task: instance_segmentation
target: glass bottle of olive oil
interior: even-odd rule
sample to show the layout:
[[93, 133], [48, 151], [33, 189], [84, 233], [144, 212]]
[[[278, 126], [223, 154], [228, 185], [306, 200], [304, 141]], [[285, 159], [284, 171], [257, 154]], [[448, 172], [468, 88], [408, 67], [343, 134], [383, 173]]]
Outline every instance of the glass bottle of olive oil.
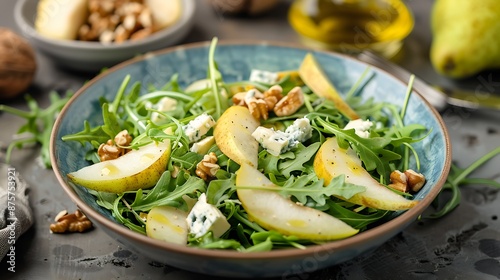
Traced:
[[351, 53], [355, 53], [366, 49], [370, 49], [388, 58], [396, 54], [402, 46], [402, 40], [413, 30], [414, 22], [411, 12], [402, 0], [295, 0], [290, 7], [288, 18], [291, 25], [301, 36], [305, 44], [313, 47]]

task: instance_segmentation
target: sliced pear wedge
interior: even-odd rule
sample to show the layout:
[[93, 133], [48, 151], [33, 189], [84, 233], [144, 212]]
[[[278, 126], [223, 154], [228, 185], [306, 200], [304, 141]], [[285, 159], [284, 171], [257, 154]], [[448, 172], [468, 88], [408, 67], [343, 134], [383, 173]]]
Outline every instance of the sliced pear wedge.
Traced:
[[301, 65], [299, 69], [299, 74], [301, 79], [307, 86], [313, 90], [313, 92], [319, 96], [333, 101], [340, 112], [346, 116], [351, 119], [358, 119], [359, 117], [357, 113], [348, 105], [340, 95], [334, 85], [330, 82], [312, 54], [308, 53], [304, 58]]
[[145, 189], [154, 186], [166, 168], [170, 155], [171, 150], [170, 141], [166, 139], [162, 142], [157, 143], [153, 142], [136, 150], [133, 150], [116, 159], [100, 162], [83, 168], [67, 175], [73, 182], [87, 188], [99, 191], [114, 193], [119, 193], [141, 189]]
[[157, 206], [150, 210], [147, 216], [146, 229], [146, 233], [149, 237], [167, 242], [183, 245], [187, 245], [188, 233], [189, 229], [186, 220], [188, 213], [174, 207], [168, 206]]
[[[250, 219], [254, 221], [264, 228], [270, 230], [274, 230], [285, 235], [292, 235], [302, 239], [319, 240], [335, 240], [350, 237], [359, 231], [353, 228], [342, 221], [328, 214], [315, 209], [300, 205], [295, 203], [289, 199], [285, 198], [275, 191], [263, 190], [237, 189], [237, 193], [238, 197], [248, 214]], [[274, 188], [280, 188], [275, 185], [263, 174], [253, 167], [244, 163], [236, 173], [236, 187], [249, 186], [264, 186]]]
[[314, 170], [318, 177], [323, 179], [326, 186], [333, 178], [344, 173], [346, 182], [366, 187], [366, 191], [356, 194], [349, 199], [341, 198], [350, 202], [372, 208], [386, 210], [405, 210], [413, 207], [419, 202], [415, 200], [409, 200], [398, 194], [397, 194], [378, 182], [363, 168], [360, 160], [353, 149], [344, 149], [340, 148], [335, 137], [326, 140], [322, 145], [316, 155], [314, 161]]
[[258, 162], [258, 143], [251, 135], [259, 125], [261, 123], [255, 119], [247, 108], [243, 106], [231, 106], [221, 115], [216, 124], [213, 135], [214, 135], [215, 141], [220, 150], [232, 160], [241, 165], [245, 163], [250, 165], [256, 167]]
[[42, 0], [38, 3], [37, 12], [34, 25], [36, 30], [42, 35], [54, 39], [72, 40], [77, 38], [79, 28], [85, 23], [88, 16], [87, 0]]

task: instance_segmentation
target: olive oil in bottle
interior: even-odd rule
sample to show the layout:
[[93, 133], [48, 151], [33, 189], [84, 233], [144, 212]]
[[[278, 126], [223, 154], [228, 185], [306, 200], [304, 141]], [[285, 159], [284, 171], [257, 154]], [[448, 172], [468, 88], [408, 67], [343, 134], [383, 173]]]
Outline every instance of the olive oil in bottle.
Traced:
[[403, 39], [413, 30], [414, 21], [411, 12], [402, 0], [295, 0], [290, 7], [288, 18], [291, 25], [301, 36], [305, 44], [313, 47], [351, 53], [359, 52], [366, 49], [370, 49], [388, 58], [396, 54], [401, 48]]

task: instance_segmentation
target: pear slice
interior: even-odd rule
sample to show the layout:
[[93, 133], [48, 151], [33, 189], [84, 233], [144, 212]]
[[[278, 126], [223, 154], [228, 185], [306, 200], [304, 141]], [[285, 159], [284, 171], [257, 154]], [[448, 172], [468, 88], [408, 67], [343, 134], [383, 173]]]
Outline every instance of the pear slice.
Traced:
[[214, 136], [209, 136], [197, 142], [193, 143], [193, 144], [190, 150], [201, 155], [203, 155], [207, 154], [209, 150], [215, 142]]
[[87, 4], [88, 0], [42, 0], [38, 3], [37, 10], [37, 14], [35, 20], [35, 29], [42, 35], [49, 38], [55, 39], [72, 40], [76, 39], [79, 29], [86, 21], [88, 13]]
[[357, 113], [348, 105], [340, 95], [334, 85], [330, 82], [312, 54], [308, 53], [304, 58], [301, 65], [299, 69], [299, 75], [302, 80], [315, 94], [319, 96], [333, 101], [340, 112], [346, 116], [351, 119], [358, 119], [359, 117]]
[[[237, 189], [237, 195], [247, 213], [250, 219], [254, 221], [264, 228], [270, 230], [274, 230], [285, 235], [292, 235], [302, 239], [319, 240], [333, 240], [346, 238], [355, 234], [359, 231], [353, 228], [342, 221], [328, 214], [315, 209], [297, 204], [274, 191], [264, 190]], [[236, 174], [236, 186], [262, 186], [279, 188], [270, 181], [266, 176], [250, 165], [243, 164]]]
[[247, 108], [243, 106], [231, 106], [223, 113], [217, 122], [213, 133], [216, 143], [220, 150], [232, 160], [241, 165], [245, 163], [250, 165], [256, 167], [258, 162], [258, 150], [259, 144], [251, 134], [253, 133], [260, 123], [255, 119]]
[[183, 245], [187, 245], [188, 233], [189, 229], [186, 220], [188, 213], [174, 207], [168, 206], [157, 206], [150, 210], [147, 216], [146, 229], [146, 233], [149, 237], [167, 242]]
[[419, 202], [414, 200], [409, 200], [398, 194], [397, 194], [378, 182], [363, 168], [360, 160], [354, 150], [350, 148], [346, 149], [339, 148], [336, 137], [333, 137], [326, 140], [319, 149], [314, 160], [314, 171], [318, 177], [324, 179], [325, 185], [329, 184], [332, 179], [337, 176], [343, 174], [345, 175], [345, 182], [366, 187], [366, 191], [356, 194], [349, 199], [341, 198], [350, 202], [372, 208], [386, 210], [403, 210], [411, 208]]
[[67, 175], [73, 182], [87, 188], [99, 191], [115, 193], [119, 193], [141, 189], [145, 189], [154, 186], [166, 168], [170, 155], [171, 150], [170, 141], [166, 139], [160, 143], [153, 142], [136, 150], [133, 150], [116, 159], [100, 162], [83, 168]]

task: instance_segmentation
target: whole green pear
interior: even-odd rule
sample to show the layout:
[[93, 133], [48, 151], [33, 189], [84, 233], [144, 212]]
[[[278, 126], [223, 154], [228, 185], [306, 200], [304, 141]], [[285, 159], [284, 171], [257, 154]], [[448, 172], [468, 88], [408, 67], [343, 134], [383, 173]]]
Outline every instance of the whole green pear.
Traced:
[[469, 77], [485, 69], [500, 68], [500, 0], [483, 0], [479, 1], [463, 0], [436, 0], [433, 7], [431, 18], [431, 23], [433, 35], [430, 56], [431, 61], [436, 71], [445, 76], [456, 78], [462, 78]]

